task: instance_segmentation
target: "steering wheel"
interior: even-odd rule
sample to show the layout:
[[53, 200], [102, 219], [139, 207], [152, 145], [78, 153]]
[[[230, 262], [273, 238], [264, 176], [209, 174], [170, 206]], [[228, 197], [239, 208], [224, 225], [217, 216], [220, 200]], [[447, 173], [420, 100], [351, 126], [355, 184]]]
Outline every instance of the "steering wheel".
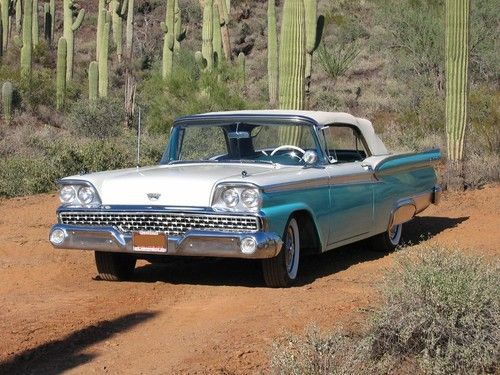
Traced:
[[[296, 146], [290, 145], [283, 145], [276, 148], [271, 152], [270, 156], [274, 156], [276, 152], [277, 152], [284, 149], [292, 149], [298, 151], [299, 151], [302, 153], [302, 157], [305, 153], [306, 152], [302, 149]], [[299, 159], [301, 159], [300, 157]]]

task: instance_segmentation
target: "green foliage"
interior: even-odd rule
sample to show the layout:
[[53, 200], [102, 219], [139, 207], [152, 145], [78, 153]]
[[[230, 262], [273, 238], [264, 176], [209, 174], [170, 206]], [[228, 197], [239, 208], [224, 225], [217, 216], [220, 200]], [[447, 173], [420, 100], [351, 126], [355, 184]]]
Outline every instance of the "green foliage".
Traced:
[[387, 276], [384, 291], [386, 300], [375, 320], [370, 339], [371, 354], [375, 358], [392, 356], [401, 360], [410, 356], [414, 356], [426, 372], [434, 374], [467, 373], [477, 373], [488, 372], [498, 365], [499, 356], [500, 328], [498, 324], [500, 317], [500, 269], [497, 261], [490, 266], [476, 257], [467, 257], [457, 252], [447, 251], [432, 245], [413, 254], [405, 252], [397, 258], [396, 266]]
[[329, 51], [324, 44], [321, 44], [318, 50], [318, 56], [320, 64], [324, 70], [332, 80], [336, 80], [347, 72], [353, 65], [360, 52], [360, 48], [354, 43], [344, 45], [340, 44]]
[[79, 101], [73, 105], [68, 117], [68, 124], [72, 132], [76, 135], [81, 135], [85, 137], [104, 138], [115, 137], [121, 134], [123, 126], [123, 120], [125, 115], [122, 103], [116, 100], [107, 98], [101, 98], [96, 101]]
[[164, 80], [161, 75], [153, 73], [144, 79], [139, 88], [138, 105], [143, 107], [145, 116], [144, 121], [152, 132], [168, 133], [169, 127], [174, 119], [179, 116], [210, 111], [243, 109], [248, 105], [240, 96], [240, 87], [230, 86], [238, 78], [238, 72], [236, 68], [230, 66], [222, 65], [216, 74], [201, 74], [200, 70], [193, 55], [182, 51], [175, 58], [179, 60], [174, 64], [174, 73], [169, 79]]
[[400, 373], [463, 374], [496, 373], [499, 369], [500, 315], [500, 265], [498, 261], [487, 262], [483, 259], [444, 249], [435, 245], [418, 249], [404, 250], [397, 256], [395, 265], [387, 274], [383, 287], [384, 301], [367, 332], [358, 337], [339, 332], [321, 333], [317, 328], [309, 329], [304, 336], [288, 335], [275, 342], [271, 362], [272, 369], [278, 374], [305, 374], [316, 375], [339, 374], [396, 374]]

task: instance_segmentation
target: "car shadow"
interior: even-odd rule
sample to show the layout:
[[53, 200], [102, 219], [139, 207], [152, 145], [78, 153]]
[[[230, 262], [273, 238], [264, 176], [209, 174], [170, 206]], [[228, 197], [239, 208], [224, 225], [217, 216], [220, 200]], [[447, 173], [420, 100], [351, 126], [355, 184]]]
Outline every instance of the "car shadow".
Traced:
[[74, 332], [67, 336], [61, 339], [52, 341], [24, 351], [16, 355], [10, 360], [0, 363], [0, 374], [46, 374], [51, 375], [60, 374], [71, 369], [93, 360], [96, 356], [95, 354], [85, 353], [85, 349], [94, 344], [106, 340], [119, 333], [125, 331], [154, 317], [158, 313], [152, 312], [141, 312], [126, 315], [112, 320], [101, 321], [95, 324]]
[[[177, 258], [165, 264], [147, 264], [136, 268], [133, 281], [146, 283], [159, 282], [174, 284], [239, 286], [251, 287], [265, 287], [262, 276], [260, 261], [223, 258]], [[301, 261], [299, 278], [296, 286], [303, 286], [311, 283], [315, 280], [342, 271], [360, 263], [371, 261], [384, 257], [386, 253], [372, 251], [369, 245], [369, 239], [346, 246], [341, 247], [322, 254], [302, 257]], [[405, 225], [403, 243], [417, 244], [447, 229], [455, 227], [469, 217], [454, 218], [438, 217], [417, 217], [410, 223]]]

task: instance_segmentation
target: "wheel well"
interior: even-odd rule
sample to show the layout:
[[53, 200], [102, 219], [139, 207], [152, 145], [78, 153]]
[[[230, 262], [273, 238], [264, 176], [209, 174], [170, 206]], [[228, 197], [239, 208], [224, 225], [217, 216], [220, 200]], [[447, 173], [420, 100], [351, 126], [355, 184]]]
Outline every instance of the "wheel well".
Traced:
[[305, 210], [293, 212], [293, 217], [297, 220], [299, 229], [300, 247], [302, 254], [316, 254], [321, 252], [321, 246], [320, 242], [319, 237], [315, 223], [310, 213]]

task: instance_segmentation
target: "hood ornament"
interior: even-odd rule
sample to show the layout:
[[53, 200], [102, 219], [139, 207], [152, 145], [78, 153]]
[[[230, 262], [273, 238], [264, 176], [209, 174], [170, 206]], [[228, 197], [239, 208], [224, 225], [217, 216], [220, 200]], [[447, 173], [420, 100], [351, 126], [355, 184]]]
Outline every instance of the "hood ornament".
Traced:
[[156, 201], [160, 198], [161, 194], [159, 193], [147, 193], [147, 195], [148, 199], [152, 201]]

